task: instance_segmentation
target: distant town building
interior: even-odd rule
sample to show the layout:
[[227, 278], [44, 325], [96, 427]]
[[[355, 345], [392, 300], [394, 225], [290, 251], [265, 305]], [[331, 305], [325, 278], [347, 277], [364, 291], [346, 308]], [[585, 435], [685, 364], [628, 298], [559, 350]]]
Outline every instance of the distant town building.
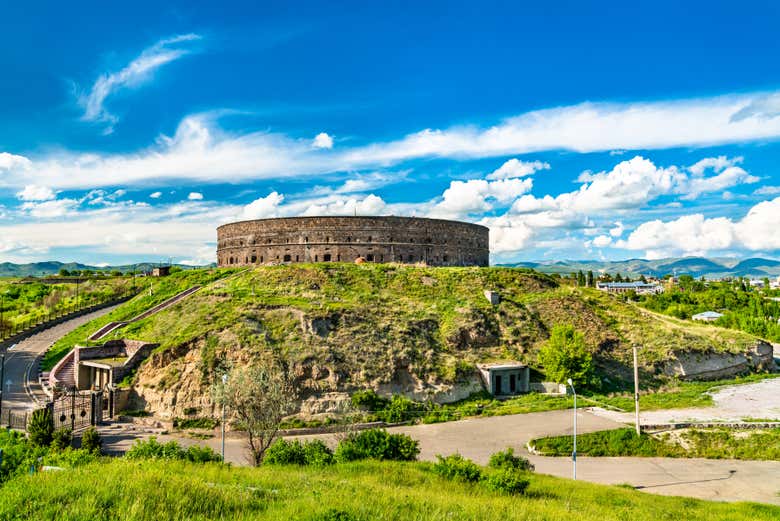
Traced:
[[152, 276], [157, 277], [164, 277], [169, 275], [170, 274], [171, 266], [159, 266], [161, 267], [157, 267], [153, 268], [152, 272]]
[[751, 287], [758, 288], [765, 288], [765, 281], [762, 279], [751, 279], [749, 282]]
[[611, 293], [626, 293], [633, 291], [637, 294], [656, 294], [661, 293], [665, 290], [660, 284], [647, 282], [601, 282], [597, 283], [597, 289]]
[[692, 316], [692, 320], [711, 322], [713, 322], [724, 316], [723, 314], [717, 312], [711, 311], [707, 311]]

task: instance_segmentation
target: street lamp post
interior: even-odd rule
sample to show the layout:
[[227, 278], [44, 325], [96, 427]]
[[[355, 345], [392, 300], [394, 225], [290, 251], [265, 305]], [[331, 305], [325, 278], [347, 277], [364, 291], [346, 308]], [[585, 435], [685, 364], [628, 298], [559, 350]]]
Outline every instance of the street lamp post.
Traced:
[[[222, 407], [221, 430], [221, 448], [222, 462], [225, 463], [225, 418], [226, 420], [225, 411], [225, 404], [223, 399]], [[222, 375], [223, 392], [224, 394], [224, 387], [227, 383], [228, 377], [227, 373]]]
[[573, 479], [576, 480], [576, 476], [577, 442], [577, 395], [571, 377], [566, 381], [571, 388], [574, 396], [574, 405], [573, 428], [573, 450], [572, 454], [573, 468]]

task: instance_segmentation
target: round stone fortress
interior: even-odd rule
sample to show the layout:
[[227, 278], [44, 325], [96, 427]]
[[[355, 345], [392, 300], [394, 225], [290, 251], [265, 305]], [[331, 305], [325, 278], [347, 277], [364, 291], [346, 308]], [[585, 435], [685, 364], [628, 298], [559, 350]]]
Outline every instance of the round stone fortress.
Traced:
[[422, 263], [433, 266], [489, 266], [489, 228], [479, 225], [455, 221], [410, 217], [357, 217], [299, 217], [264, 219], [225, 224], [217, 229], [218, 243], [217, 250], [218, 266], [223, 267], [259, 264], [270, 264], [304, 262], [353, 262], [359, 259], [368, 262]]

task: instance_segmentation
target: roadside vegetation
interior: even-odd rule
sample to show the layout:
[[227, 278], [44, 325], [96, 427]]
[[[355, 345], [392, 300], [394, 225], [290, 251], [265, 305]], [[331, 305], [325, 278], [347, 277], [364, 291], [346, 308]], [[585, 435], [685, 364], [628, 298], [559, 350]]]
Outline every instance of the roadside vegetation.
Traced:
[[[625, 456], [730, 459], [753, 460], [780, 460], [780, 429], [748, 430], [738, 430], [721, 428], [703, 429], [696, 428], [650, 434], [644, 432], [638, 437], [632, 428], [618, 429], [577, 435], [577, 450], [579, 455], [596, 456]], [[537, 439], [530, 442], [539, 453], [550, 456], [569, 456], [572, 452], [573, 443], [571, 436], [558, 436]]]

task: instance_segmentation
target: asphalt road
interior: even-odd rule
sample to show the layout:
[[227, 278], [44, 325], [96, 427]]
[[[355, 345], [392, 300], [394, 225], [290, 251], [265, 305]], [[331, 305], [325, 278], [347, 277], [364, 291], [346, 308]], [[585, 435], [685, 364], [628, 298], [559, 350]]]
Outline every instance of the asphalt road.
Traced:
[[36, 405], [36, 400], [43, 400], [43, 394], [37, 382], [37, 370], [36, 359], [58, 339], [80, 326], [113, 310], [117, 306], [111, 306], [67, 321], [36, 334], [22, 341], [8, 349], [5, 353], [5, 375], [2, 384], [3, 398], [2, 409], [33, 409]]

